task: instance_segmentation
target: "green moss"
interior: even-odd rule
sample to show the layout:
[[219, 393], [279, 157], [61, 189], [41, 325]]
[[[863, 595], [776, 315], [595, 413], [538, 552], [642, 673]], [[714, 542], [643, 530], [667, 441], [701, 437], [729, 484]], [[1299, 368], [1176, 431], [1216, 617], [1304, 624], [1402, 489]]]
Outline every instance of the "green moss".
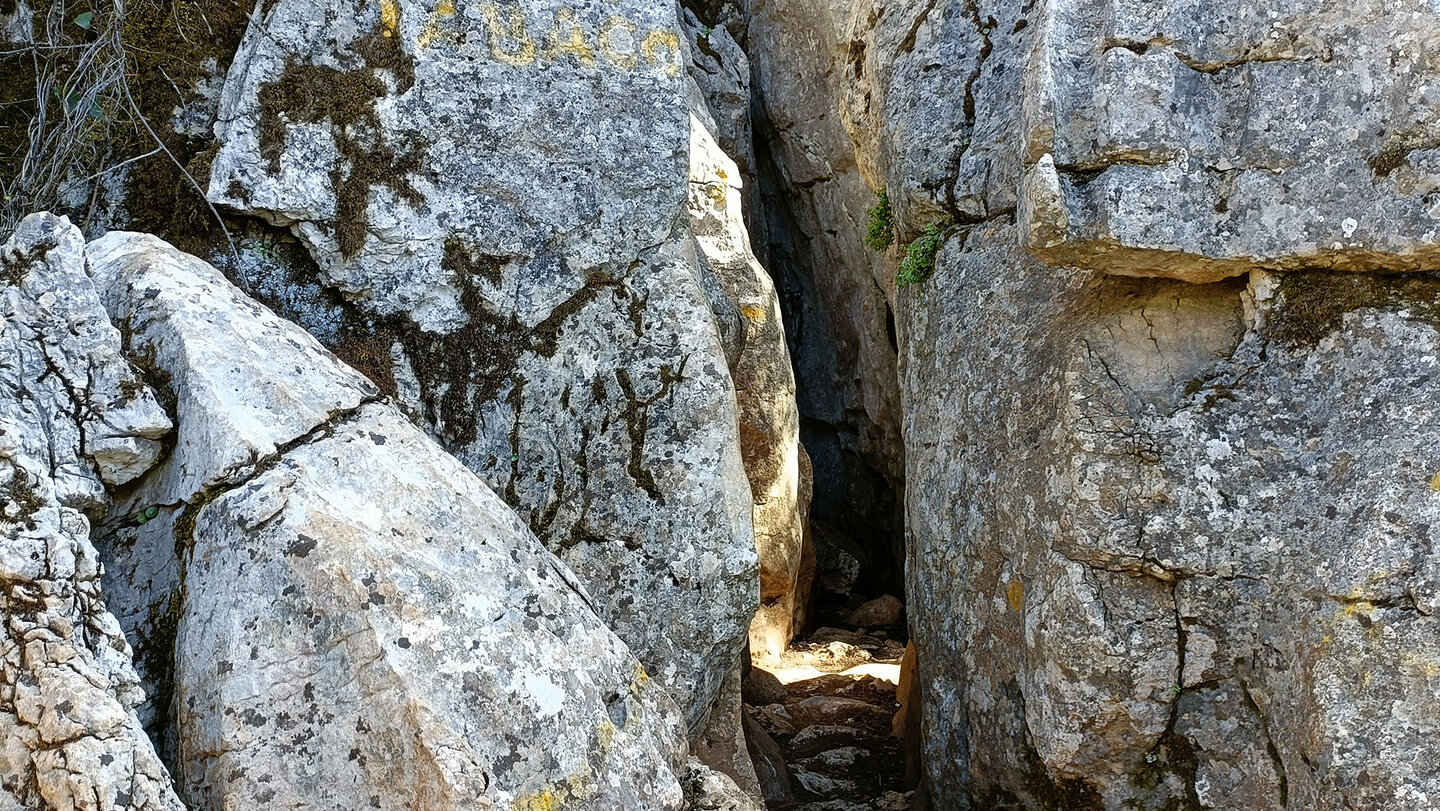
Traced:
[[203, 492], [197, 496], [195, 501], [185, 506], [172, 525], [172, 532], [176, 554], [183, 562], [194, 547], [196, 523], [201, 512], [225, 491], [218, 489]]
[[895, 230], [892, 211], [887, 190], [882, 190], [879, 194], [878, 202], [875, 206], [867, 210], [868, 224], [866, 239], [866, 244], [873, 249], [882, 252], [888, 250], [894, 242], [895, 236]]
[[1387, 139], [1378, 152], [1370, 159], [1369, 164], [1376, 177], [1386, 177], [1406, 163], [1410, 154], [1415, 151], [1440, 148], [1440, 138], [1431, 137], [1415, 132], [1403, 132], [1394, 135]]
[[4, 497], [0, 502], [8, 502], [17, 505], [18, 513], [12, 520], [17, 523], [21, 523], [31, 530], [35, 528], [34, 516], [45, 506], [45, 501], [32, 483], [32, 476], [22, 467], [9, 460], [4, 460], [12, 468], [12, 477], [4, 492]]
[[901, 287], [923, 283], [933, 274], [935, 258], [944, 241], [945, 233], [952, 223], [947, 221], [930, 224], [921, 235], [907, 247], [896, 277], [897, 284]]
[[[230, 0], [128, 0], [122, 31], [129, 61], [129, 89], [141, 113], [188, 174], [203, 187], [208, 181], [209, 169], [218, 147], [209, 131], [192, 135], [175, 133], [170, 123], [175, 110], [206, 104], [196, 87], [216, 75], [223, 77], [247, 25], [252, 4]], [[161, 153], [136, 164], [126, 191], [126, 210], [133, 216], [129, 228], [159, 234], [183, 250], [202, 255], [223, 239], [208, 203], [171, 158]], [[128, 135], [132, 154], [141, 154], [155, 147], [150, 135], [137, 125]]]
[[329, 348], [338, 358], [367, 377], [384, 394], [393, 398], [398, 398], [398, 388], [394, 373], [394, 366], [390, 351], [391, 341], [382, 336], [370, 335], [354, 335], [345, 337]]

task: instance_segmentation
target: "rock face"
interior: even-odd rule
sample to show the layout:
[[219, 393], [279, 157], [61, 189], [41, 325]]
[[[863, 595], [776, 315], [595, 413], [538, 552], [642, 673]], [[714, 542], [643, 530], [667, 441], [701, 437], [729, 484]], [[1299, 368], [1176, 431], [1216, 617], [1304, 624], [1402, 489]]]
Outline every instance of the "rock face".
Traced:
[[214, 268], [151, 237], [120, 235], [99, 239], [88, 246], [88, 268], [115, 322], [125, 325], [132, 352], [143, 360], [172, 401], [178, 424], [173, 452], [157, 469], [123, 494], [97, 533], [97, 542], [107, 561], [105, 587], [110, 606], [137, 646], [139, 671], [152, 690], [141, 716], [163, 751], [174, 757], [172, 690], [175, 637], [184, 602], [184, 556], [191, 542], [196, 511], [219, 488], [233, 486], [253, 476], [258, 465], [337, 416], [352, 411], [379, 394], [367, 379], [338, 363], [315, 341], [236, 290]]
[[[905, 471], [893, 312], [887, 295], [890, 274], [881, 256], [866, 247], [866, 208], [875, 205], [876, 195], [857, 162], [854, 145], [837, 110], [842, 87], [849, 81], [843, 44], [849, 11], [845, 3], [810, 0], [747, 0], [744, 44], [753, 68], [760, 194], [765, 208], [752, 217], [765, 239], [756, 241], [760, 256], [781, 289], [797, 377], [803, 442], [814, 465], [816, 487], [811, 521], [826, 528], [815, 541], [821, 578], [849, 591], [863, 574], [868, 589], [876, 593], [899, 589], [902, 558], [900, 506]], [[858, 556], [865, 565], [848, 570], [837, 562]]]
[[[1433, 276], [1347, 275], [1308, 269], [1419, 270], [1434, 266], [1436, 165], [1430, 51], [1436, 32], [1434, 10], [1420, 4], [1204, 4], [944, 2], [833, 4], [825, 11], [786, 2], [771, 11], [841, 21], [833, 46], [756, 54], [756, 26], [748, 39], [766, 100], [802, 94], [797, 67], [818, 60], [844, 70], [848, 89], [811, 103], [842, 115], [860, 174], [892, 200], [901, 248], [932, 224], [942, 236], [929, 281], [896, 291], [905, 418], [909, 615], [918, 655], [928, 792], [935, 808], [1434, 808], [1440, 787], [1432, 706], [1440, 686], [1434, 617], [1435, 436], [1440, 420], [1428, 405], [1436, 340]], [[781, 152], [806, 153], [808, 134], [781, 128]]]
[[131, 648], [100, 595], [100, 557], [89, 539], [91, 520], [108, 506], [107, 486], [126, 484], [154, 464], [172, 424], [121, 352], [122, 335], [111, 325], [86, 275], [82, 235], [66, 219], [40, 213], [26, 218], [0, 250], [0, 378], [0, 529], [0, 731], [0, 808], [184, 809], [132, 707], [145, 698], [131, 663]]
[[779, 302], [773, 283], [752, 253], [741, 207], [741, 172], [716, 141], [717, 126], [708, 109], [692, 98], [690, 192], [687, 209], [698, 250], [703, 281], [715, 316], [735, 387], [738, 411], [740, 448], [754, 503], [752, 517], [760, 566], [760, 607], [750, 627], [750, 651], [777, 657], [803, 623], [813, 569], [806, 569], [806, 527], [811, 491], [810, 463], [799, 443], [799, 418], [795, 397], [795, 385]]
[[[323, 282], [343, 293], [374, 327], [385, 384], [464, 462], [504, 498], [597, 595], [600, 613], [679, 700], [693, 729], [699, 726], [742, 648], [757, 599], [752, 496], [741, 451], [734, 383], [685, 213], [691, 133], [685, 51], [674, 7], [635, 2], [576, 8], [547, 0], [462, 5], [391, 0], [375, 4], [282, 0], [266, 7], [246, 35], [227, 78], [221, 105], [221, 147], [210, 172], [211, 200], [291, 228], [315, 257]], [[756, 474], [765, 504], [795, 499], [795, 461], [783, 460]], [[752, 277], [756, 306], [765, 307], [763, 287]], [[317, 12], [342, 22], [316, 28]]]
[[1440, 22], [1429, 0], [1281, 3], [1210, 2], [1157, 4], [1132, 0], [1052, 2], [1036, 12], [1026, 73], [1023, 146], [1028, 174], [1021, 192], [1022, 239], [1047, 261], [1127, 274], [1211, 281], [1251, 270], [1327, 267], [1345, 270], [1413, 270], [1434, 268], [1440, 256], [1440, 209], [1432, 191], [1440, 171], [1439, 68], [1432, 57], [1440, 43]]
[[[143, 501], [167, 493], [190, 505], [170, 521], [154, 520], [174, 539], [141, 535], [129, 548], [159, 542], [179, 557], [175, 599], [155, 583], [129, 581], [130, 590], [154, 600], [178, 599], [174, 683], [177, 753], [187, 794], [208, 807], [291, 805], [400, 808], [681, 808], [679, 773], [685, 758], [684, 724], [678, 709], [595, 613], [587, 593], [493, 492], [391, 406], [377, 402], [368, 383], [323, 351], [313, 338], [250, 301], [206, 264], [143, 235], [112, 233], [90, 247], [90, 270], [116, 320], [132, 324], [131, 351], [147, 356], [179, 389], [177, 446], [170, 460], [138, 486]], [[143, 571], [117, 544], [122, 571]]]
[[1037, 808], [1065, 795], [1088, 807], [1186, 807], [1427, 808], [1439, 788], [1431, 706], [1440, 684], [1433, 603], [1439, 561], [1431, 551], [1435, 510], [1427, 388], [1438, 334], [1426, 311], [1436, 281], [1299, 274], [1206, 286], [1130, 282], [1041, 266], [1009, 244], [1015, 231], [999, 224], [971, 235], [980, 249], [946, 251], [916, 321], [907, 381], [916, 386], [911, 430], [935, 446], [973, 448], [960, 458], [917, 454], [915, 472], [954, 482], [989, 510], [963, 510], [953, 497], [911, 491], [915, 553], [942, 562], [912, 579], [933, 790], [939, 803], [987, 803], [1008, 795]]

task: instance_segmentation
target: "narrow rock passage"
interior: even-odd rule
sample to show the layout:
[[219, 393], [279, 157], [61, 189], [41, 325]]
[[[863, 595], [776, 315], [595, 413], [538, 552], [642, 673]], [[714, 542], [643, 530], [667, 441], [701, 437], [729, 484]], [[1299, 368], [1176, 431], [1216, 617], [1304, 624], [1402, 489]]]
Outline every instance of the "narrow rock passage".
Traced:
[[746, 732], [769, 808], [797, 811], [909, 811], [914, 793], [906, 789], [904, 713], [898, 694], [906, 645], [902, 603], [888, 595], [850, 611], [820, 608], [820, 626], [805, 638], [794, 642], [777, 661], [756, 657], [744, 684]]

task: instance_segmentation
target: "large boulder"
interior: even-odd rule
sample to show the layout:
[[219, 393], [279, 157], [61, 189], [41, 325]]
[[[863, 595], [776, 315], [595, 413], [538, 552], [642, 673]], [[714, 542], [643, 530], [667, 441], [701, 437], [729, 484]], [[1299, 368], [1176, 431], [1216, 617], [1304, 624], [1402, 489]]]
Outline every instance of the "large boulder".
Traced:
[[278, 0], [257, 13], [227, 76], [208, 194], [215, 203], [287, 226], [307, 245], [324, 283], [342, 293], [373, 335], [378, 377], [453, 452], [504, 498], [592, 590], [602, 615], [680, 701], [693, 728], [700, 725], [742, 647], [757, 601], [753, 503], [741, 453], [734, 389], [685, 215], [690, 135], [686, 52], [674, 6], [636, 1], [575, 7], [548, 0], [478, 4]]
[[[757, 63], [832, 59], [849, 84], [817, 93], [782, 69], [761, 72], [768, 110], [784, 97], [841, 113], [861, 175], [892, 200], [901, 252], [934, 225], [933, 276], [896, 294], [905, 418], [909, 615], [918, 656], [927, 787], [936, 808], [1433, 808], [1437, 791], [1434, 593], [1435, 459], [1430, 453], [1440, 420], [1429, 405], [1437, 338], [1433, 277], [1286, 271], [1319, 267], [1361, 271], [1426, 270], [1436, 251], [1433, 12], [1425, 3], [943, 2], [922, 4], [846, 3], [752, 3], [780, 21], [787, 12], [843, 21], [834, 46], [750, 55]], [[781, 155], [815, 156], [813, 129], [780, 128]], [[1203, 284], [1116, 277], [1165, 276]]]
[[38, 213], [26, 218], [0, 250], [0, 475], [0, 745], [0, 808], [135, 809], [177, 811], [183, 807], [133, 708], [145, 697], [131, 663], [131, 650], [115, 618], [106, 609], [100, 586], [101, 560], [89, 537], [92, 520], [109, 505], [107, 487], [127, 484], [155, 463], [172, 424], [136, 370], [124, 359], [121, 334], [110, 323], [85, 270], [83, 236], [65, 218]]
[[175, 558], [172, 580], [129, 579], [136, 602], [173, 603], [175, 753], [187, 795], [214, 807], [311, 806], [403, 808], [681, 808], [686, 729], [679, 709], [596, 613], [584, 589], [490, 489], [303, 331], [251, 302], [210, 266], [146, 235], [113, 233], [90, 245], [90, 270], [116, 320], [132, 324], [131, 349], [177, 386], [177, 443], [171, 460], [137, 485], [140, 501], [164, 498], [149, 520], [111, 537], [120, 572], [146, 572], [126, 556]]
[[152, 689], [139, 714], [166, 756], [174, 756], [172, 695], [175, 636], [183, 606], [183, 560], [192, 540], [195, 513], [217, 490], [249, 479], [260, 464], [273, 461], [284, 447], [380, 395], [362, 375], [337, 362], [317, 342], [228, 284], [217, 270], [153, 237], [127, 235], [102, 238], [87, 246], [88, 269], [113, 319], [125, 327], [129, 348], [172, 405], [178, 423], [172, 452], [155, 470], [122, 493], [95, 536], [106, 562], [105, 585], [110, 607], [137, 647], [137, 669]]

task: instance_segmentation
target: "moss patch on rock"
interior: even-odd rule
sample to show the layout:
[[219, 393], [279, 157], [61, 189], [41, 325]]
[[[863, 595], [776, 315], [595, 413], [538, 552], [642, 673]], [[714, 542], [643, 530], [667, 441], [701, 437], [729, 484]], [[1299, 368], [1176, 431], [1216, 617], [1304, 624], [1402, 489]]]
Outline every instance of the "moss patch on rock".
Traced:
[[[412, 88], [415, 78], [413, 57], [405, 53], [397, 37], [387, 36], [378, 28], [351, 44], [359, 65], [348, 70], [289, 61], [278, 79], [260, 86], [260, 151], [273, 173], [279, 170], [289, 124], [329, 122], [341, 159], [329, 174], [336, 200], [335, 227], [341, 253], [348, 258], [362, 249], [367, 235], [369, 196], [373, 187], [384, 186], [413, 206], [423, 205], [424, 199], [408, 179], [424, 170], [424, 144], [412, 139], [404, 151], [397, 151], [387, 140], [375, 110], [375, 103], [393, 92], [398, 95]], [[380, 70], [389, 74], [389, 83], [380, 75]]]
[[1282, 343], [1293, 346], [1314, 345], [1339, 328], [1346, 313], [1365, 308], [1395, 310], [1404, 309], [1440, 328], [1440, 273], [1387, 274], [1353, 273], [1317, 270], [1281, 273], [1279, 289], [1281, 301], [1269, 321], [1269, 334]]

